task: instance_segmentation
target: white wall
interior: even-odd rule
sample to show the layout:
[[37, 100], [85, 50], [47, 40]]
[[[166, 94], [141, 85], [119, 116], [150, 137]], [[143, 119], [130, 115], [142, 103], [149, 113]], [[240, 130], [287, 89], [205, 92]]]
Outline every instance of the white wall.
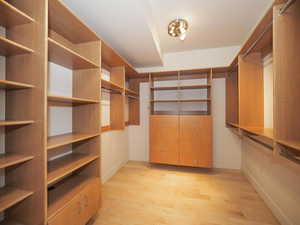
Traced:
[[[240, 169], [241, 163], [241, 140], [235, 135], [225, 128], [225, 78], [221, 79], [214, 79], [213, 82], [212, 96], [213, 128], [213, 145], [214, 163], [214, 167], [217, 168]], [[129, 128], [129, 159], [137, 161], [149, 161], [149, 108], [150, 92], [148, 83], [142, 83], [140, 87], [140, 95], [141, 103], [140, 107], [141, 117], [141, 126], [134, 126]]]
[[154, 72], [159, 71], [178, 70], [189, 69], [202, 68], [217, 67], [228, 66], [236, 55], [239, 50], [240, 50], [240, 46], [231, 46], [227, 47], [208, 49], [195, 50], [189, 51], [172, 53], [164, 54], [164, 67], [158, 67], [136, 68], [140, 72]]
[[273, 128], [273, 85], [273, 60], [272, 55], [268, 55], [268, 56], [264, 58], [264, 68], [263, 72], [264, 76], [264, 126], [267, 128]]

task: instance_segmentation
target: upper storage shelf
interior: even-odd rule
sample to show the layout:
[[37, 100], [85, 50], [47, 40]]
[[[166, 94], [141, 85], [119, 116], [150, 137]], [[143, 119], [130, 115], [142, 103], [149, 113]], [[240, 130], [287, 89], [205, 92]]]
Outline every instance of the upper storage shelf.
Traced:
[[6, 1], [4, 0], [0, 0], [0, 25], [6, 27], [10, 27], [18, 25], [26, 24], [32, 22], [34, 22], [34, 19], [27, 15], [10, 4]]
[[0, 36], [0, 55], [6, 56], [10, 56], [24, 54], [32, 53], [34, 52], [33, 50], [15, 42], [7, 39], [3, 37]]
[[73, 43], [76, 44], [95, 41], [99, 41], [100, 40], [96, 33], [94, 32], [77, 17], [70, 10], [62, 1], [58, 0], [49, 0], [49, 29], [53, 30], [61, 35]]
[[74, 51], [66, 47], [61, 44], [50, 38], [48, 38], [49, 56], [49, 61], [71, 69], [84, 69], [97, 68], [99, 67], [88, 59], [80, 55]]

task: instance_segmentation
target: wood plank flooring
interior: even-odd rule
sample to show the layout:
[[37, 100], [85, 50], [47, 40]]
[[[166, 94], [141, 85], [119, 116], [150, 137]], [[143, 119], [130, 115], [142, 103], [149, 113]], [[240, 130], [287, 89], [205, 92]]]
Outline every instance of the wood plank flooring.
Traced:
[[237, 171], [211, 170], [174, 167], [170, 166], [153, 166], [141, 163], [133, 162], [129, 162], [111, 179], [103, 185], [103, 206], [94, 220], [91, 224], [96, 225], [280, 225], [270, 211], [251, 185], [241, 173]]

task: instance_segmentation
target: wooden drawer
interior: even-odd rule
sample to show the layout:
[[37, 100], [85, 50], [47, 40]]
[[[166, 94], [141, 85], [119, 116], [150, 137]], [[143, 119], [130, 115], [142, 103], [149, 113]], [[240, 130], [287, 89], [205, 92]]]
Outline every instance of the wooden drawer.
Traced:
[[85, 225], [97, 211], [99, 209], [100, 191], [100, 179], [94, 179], [86, 185], [67, 205], [66, 207], [53, 218], [49, 220], [48, 225]]

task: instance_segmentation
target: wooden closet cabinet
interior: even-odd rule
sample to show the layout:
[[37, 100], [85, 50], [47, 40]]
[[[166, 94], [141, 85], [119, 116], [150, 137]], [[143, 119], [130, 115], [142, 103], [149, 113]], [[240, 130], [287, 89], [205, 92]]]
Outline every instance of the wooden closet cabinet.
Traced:
[[150, 120], [150, 162], [155, 163], [177, 165], [210, 168], [212, 167], [212, 118], [208, 115], [151, 115]]

